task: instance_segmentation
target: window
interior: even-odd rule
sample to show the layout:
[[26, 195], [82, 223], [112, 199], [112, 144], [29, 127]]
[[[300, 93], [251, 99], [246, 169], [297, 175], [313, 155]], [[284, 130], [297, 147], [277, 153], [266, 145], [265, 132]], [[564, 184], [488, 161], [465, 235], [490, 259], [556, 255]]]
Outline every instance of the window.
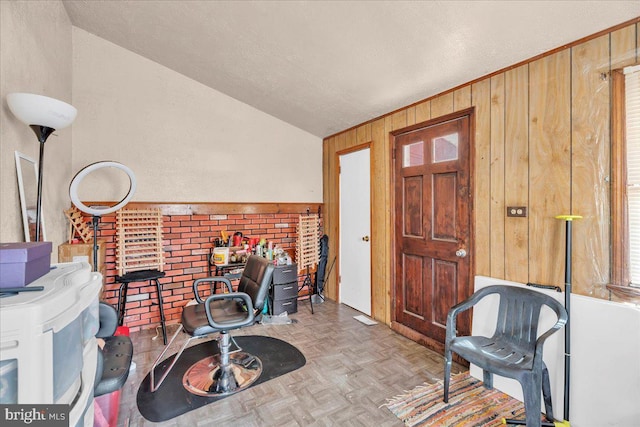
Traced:
[[403, 167], [420, 166], [424, 164], [424, 142], [420, 141], [414, 143], [408, 144], [403, 147]]
[[433, 152], [432, 157], [433, 164], [434, 163], [444, 162], [458, 159], [458, 133], [447, 135], [435, 138], [432, 141]]
[[612, 115], [613, 124], [612, 153], [613, 168], [612, 197], [613, 253], [613, 285], [640, 287], [640, 66], [633, 66], [613, 73], [614, 100]]

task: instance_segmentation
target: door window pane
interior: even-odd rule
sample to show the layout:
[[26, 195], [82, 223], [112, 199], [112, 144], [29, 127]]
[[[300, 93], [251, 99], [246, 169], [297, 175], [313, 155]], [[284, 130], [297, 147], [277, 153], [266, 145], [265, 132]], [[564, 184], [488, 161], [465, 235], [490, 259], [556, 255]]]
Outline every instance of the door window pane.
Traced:
[[458, 133], [452, 134], [440, 137], [434, 138], [432, 142], [433, 150], [433, 163], [437, 163], [442, 162], [456, 160], [458, 159]]
[[403, 146], [403, 167], [419, 166], [424, 164], [424, 144], [422, 140], [418, 142], [409, 144]]

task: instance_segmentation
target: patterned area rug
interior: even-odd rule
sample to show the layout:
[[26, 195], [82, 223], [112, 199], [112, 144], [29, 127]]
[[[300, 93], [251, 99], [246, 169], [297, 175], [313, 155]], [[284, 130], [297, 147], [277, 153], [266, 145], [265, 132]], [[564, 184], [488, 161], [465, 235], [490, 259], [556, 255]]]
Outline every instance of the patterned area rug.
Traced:
[[448, 403], [443, 403], [443, 382], [439, 381], [435, 384], [427, 384], [417, 387], [406, 394], [392, 398], [385, 406], [408, 426], [436, 426], [440, 427], [449, 426], [482, 427], [493, 426], [501, 426], [503, 418], [524, 419], [525, 413], [523, 403], [495, 389], [487, 390], [481, 381], [469, 376], [468, 371], [451, 377]]

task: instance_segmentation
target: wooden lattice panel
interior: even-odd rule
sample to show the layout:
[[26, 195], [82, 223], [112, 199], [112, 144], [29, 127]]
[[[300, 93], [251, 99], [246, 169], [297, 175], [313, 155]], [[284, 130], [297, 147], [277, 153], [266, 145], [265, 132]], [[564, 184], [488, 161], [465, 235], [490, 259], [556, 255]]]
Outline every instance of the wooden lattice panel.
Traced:
[[162, 247], [162, 215], [160, 209], [148, 209], [132, 210], [120, 209], [116, 214], [117, 245], [116, 250], [116, 267], [120, 276], [129, 272], [153, 269], [163, 271], [164, 265], [164, 257]]
[[84, 243], [88, 243], [93, 237], [93, 231], [85, 221], [80, 210], [74, 206], [64, 211], [65, 216], [69, 219], [71, 226], [69, 236], [69, 244], [73, 239], [76, 232]]
[[320, 252], [319, 241], [320, 236], [319, 229], [319, 218], [317, 214], [310, 214], [308, 215], [301, 215], [299, 218], [299, 222], [297, 227], [298, 231], [297, 249], [296, 253], [298, 270], [301, 271], [307, 267], [315, 266], [319, 261], [319, 250]]

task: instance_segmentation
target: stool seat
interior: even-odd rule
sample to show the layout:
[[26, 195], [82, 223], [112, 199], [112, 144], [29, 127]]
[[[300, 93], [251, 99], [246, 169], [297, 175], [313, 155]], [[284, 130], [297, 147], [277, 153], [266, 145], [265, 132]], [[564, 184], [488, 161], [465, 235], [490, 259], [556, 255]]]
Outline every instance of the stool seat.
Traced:
[[165, 277], [165, 273], [157, 270], [141, 270], [127, 273], [121, 276], [116, 276], [116, 281], [120, 283], [127, 283], [143, 281], [150, 280], [154, 280]]
[[149, 270], [141, 270], [129, 272], [120, 276], [115, 277], [116, 282], [120, 283], [120, 288], [118, 298], [117, 313], [118, 311], [118, 323], [121, 327], [123, 324], [126, 302], [129, 283], [149, 281], [154, 281], [156, 286], [158, 302], [160, 313], [160, 319], [163, 335], [163, 342], [166, 346], [167, 340], [166, 329], [161, 286], [159, 279], [165, 277], [165, 272], [153, 269]]

